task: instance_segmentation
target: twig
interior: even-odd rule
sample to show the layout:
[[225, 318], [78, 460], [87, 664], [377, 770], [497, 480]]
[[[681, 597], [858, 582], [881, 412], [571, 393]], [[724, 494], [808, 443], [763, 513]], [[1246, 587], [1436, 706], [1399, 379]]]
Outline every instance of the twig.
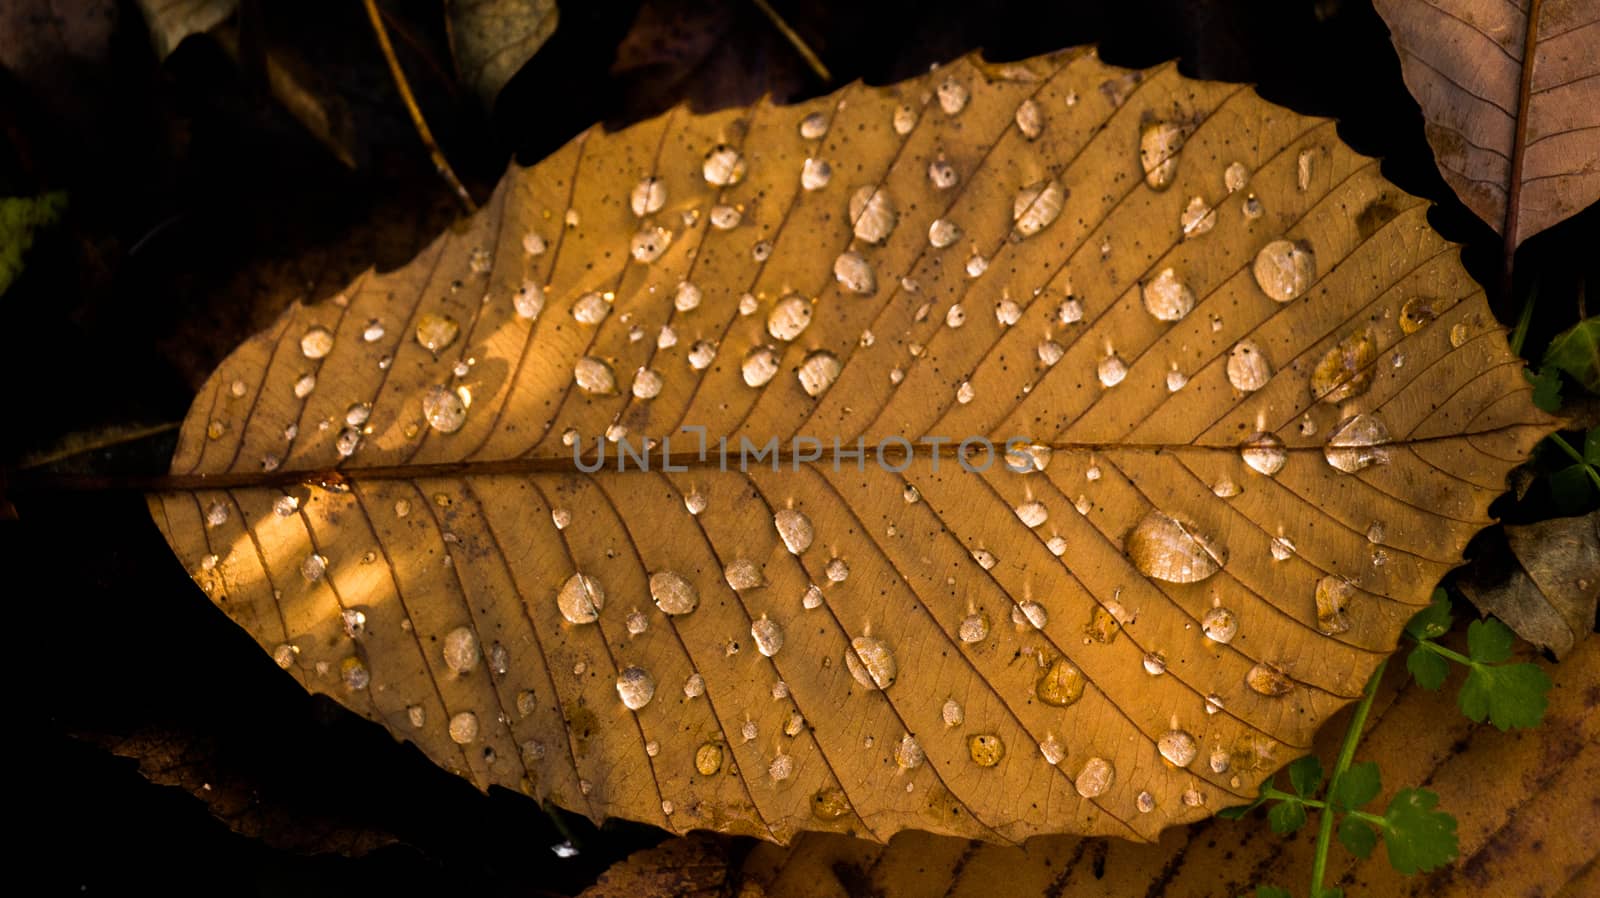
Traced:
[[181, 426], [181, 422], [166, 422], [106, 436], [82, 445], [61, 450], [38, 458], [28, 459], [18, 466], [17, 470], [27, 470], [44, 467], [69, 458], [115, 446], [137, 441], [153, 436], [177, 430]]
[[810, 47], [766, 0], [753, 0], [754, 4], [764, 13], [774, 26], [796, 50], [816, 75], [826, 84], [832, 84], [832, 76], [830, 72]]
[[452, 189], [469, 214], [477, 211], [477, 206], [439, 148], [428, 126], [396, 56], [381, 14], [374, 0], [363, 0], [372, 27], [396, 86], [419, 136], [429, 153], [437, 171]]

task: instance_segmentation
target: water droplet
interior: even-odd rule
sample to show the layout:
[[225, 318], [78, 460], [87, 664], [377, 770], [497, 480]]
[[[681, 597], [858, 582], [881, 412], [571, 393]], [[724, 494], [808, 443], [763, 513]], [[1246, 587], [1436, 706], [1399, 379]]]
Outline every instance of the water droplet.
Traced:
[[1296, 554], [1296, 548], [1291, 540], [1282, 536], [1274, 536], [1270, 542], [1271, 554], [1276, 561], [1284, 561]]
[[1022, 188], [1014, 198], [1013, 207], [1013, 220], [1016, 233], [1024, 238], [1035, 235], [1053, 223], [1060, 216], [1066, 197], [1066, 190], [1057, 180], [1051, 179], [1043, 183]]
[[742, 213], [740, 209], [734, 206], [725, 204], [720, 204], [712, 207], [709, 216], [709, 220], [712, 227], [718, 230], [726, 231], [737, 227], [742, 222]]
[[1287, 302], [1301, 295], [1310, 286], [1316, 275], [1314, 254], [1308, 244], [1279, 239], [1269, 243], [1258, 252], [1253, 265], [1254, 278], [1266, 295], [1279, 302]]
[[851, 807], [848, 799], [843, 790], [836, 787], [828, 787], [819, 790], [811, 796], [811, 812], [814, 817], [823, 821], [833, 821], [843, 818], [851, 812]]
[[1181, 794], [1181, 800], [1185, 806], [1192, 807], [1199, 807], [1205, 805], [1205, 794], [1195, 788], [1188, 788]]
[[1229, 478], [1225, 477], [1216, 482], [1212, 487], [1213, 494], [1220, 498], [1231, 498], [1240, 494], [1241, 488], [1236, 482]]
[[652, 676], [641, 667], [631, 666], [620, 672], [616, 682], [616, 690], [623, 704], [631, 710], [638, 710], [646, 706], [654, 696], [656, 684]]
[[866, 295], [876, 292], [876, 283], [874, 271], [865, 258], [854, 252], [844, 252], [837, 257], [834, 264], [834, 275], [842, 287], [849, 292]]
[[1064, 537], [1057, 535], [1050, 538], [1047, 542], [1047, 548], [1054, 556], [1059, 557], [1063, 556], [1068, 546], [1068, 544]]
[[614, 393], [616, 387], [615, 378], [611, 368], [606, 362], [591, 356], [583, 356], [574, 365], [574, 381], [581, 390], [592, 395], [608, 395]]
[[1264, 212], [1263, 202], [1253, 193], [1248, 196], [1241, 206], [1241, 213], [1246, 221], [1253, 221], [1260, 218]]
[[697, 772], [704, 776], [711, 776], [719, 772], [723, 764], [724, 750], [720, 743], [712, 742], [706, 742], [697, 748], [694, 761]]
[[1297, 159], [1297, 187], [1302, 192], [1307, 190], [1314, 174], [1315, 164], [1315, 150], [1307, 149], [1300, 152]]
[[1214, 228], [1217, 217], [1216, 212], [1201, 196], [1193, 196], [1180, 216], [1180, 223], [1184, 239], [1190, 239], [1203, 235]]
[[897, 665], [893, 653], [882, 640], [869, 636], [858, 636], [852, 640], [850, 650], [845, 653], [846, 666], [856, 681], [862, 686], [884, 690], [893, 684], [897, 675]]
[[1052, 340], [1045, 340], [1039, 344], [1036, 351], [1040, 362], [1045, 368], [1053, 367], [1064, 356], [1065, 348], [1060, 344]]
[[1261, 347], [1252, 340], [1242, 340], [1230, 350], [1226, 367], [1228, 379], [1234, 388], [1246, 393], [1253, 392], [1262, 388], [1270, 379], [1273, 373], [1271, 365]]
[[1310, 382], [1313, 397], [1328, 404], [1337, 404], [1364, 392], [1370, 387], [1374, 371], [1373, 366], [1378, 354], [1376, 338], [1371, 328], [1363, 328], [1349, 334], [1327, 352], [1313, 369]]
[[842, 369], [840, 361], [833, 353], [826, 350], [816, 350], [807, 355], [798, 370], [797, 375], [803, 390], [811, 397], [821, 396], [837, 379]]
[[1214, 715], [1221, 712], [1224, 708], [1224, 701], [1221, 696], [1215, 693], [1210, 693], [1205, 696], [1204, 703], [1204, 710], [1207, 715]]
[[832, 558], [825, 567], [825, 575], [830, 582], [843, 582], [848, 578], [850, 571], [848, 563], [841, 558]]
[[959, 404], [969, 404], [975, 397], [975, 390], [969, 381], [963, 380], [958, 386], [956, 394], [956, 398]]
[[1240, 162], [1234, 162], [1226, 167], [1224, 174], [1224, 183], [1227, 190], [1230, 194], [1239, 190], [1247, 185], [1250, 177], [1250, 170]]
[[802, 597], [802, 607], [808, 610], [812, 610], [822, 605], [824, 599], [821, 588], [813, 584], [809, 584], [806, 590]]
[[695, 698], [704, 694], [705, 690], [705, 681], [702, 675], [698, 673], [692, 673], [685, 681], [683, 689], [684, 695], [688, 698]]
[[1112, 612], [1103, 607], [1098, 607], [1093, 610], [1089, 624], [1085, 628], [1085, 633], [1092, 641], [1107, 644], [1112, 642], [1121, 628], [1121, 623]]
[[901, 136], [909, 134], [915, 127], [918, 117], [917, 111], [910, 106], [902, 103], [894, 111], [892, 117], [892, 126], [896, 133]]
[[674, 307], [677, 311], [686, 312], [693, 310], [700, 305], [703, 295], [701, 289], [693, 283], [686, 281], [681, 281], [674, 292]]
[[468, 673], [476, 668], [480, 657], [480, 645], [476, 634], [471, 628], [463, 626], [449, 631], [444, 638], [442, 652], [444, 661], [451, 671], [459, 675]]
[[319, 554], [311, 554], [304, 559], [301, 568], [302, 577], [309, 582], [316, 582], [322, 579], [327, 569], [327, 559]]
[[298, 398], [306, 398], [315, 388], [317, 380], [314, 374], [307, 373], [298, 378], [293, 387], [294, 395]]
[[461, 429], [465, 422], [467, 411], [466, 405], [457, 394], [446, 387], [437, 385], [430, 388], [423, 396], [422, 407], [425, 419], [433, 429], [443, 433], [453, 433]]
[[792, 776], [794, 769], [794, 762], [792, 757], [780, 751], [769, 765], [768, 772], [773, 781], [778, 782], [786, 781]]
[[1196, 302], [1195, 294], [1186, 284], [1179, 280], [1173, 268], [1169, 267], [1158, 273], [1156, 277], [1145, 283], [1142, 290], [1143, 303], [1150, 314], [1160, 321], [1169, 322], [1180, 320], [1192, 311]]
[[858, 188], [850, 199], [849, 210], [855, 236], [859, 239], [872, 244], [880, 244], [889, 237], [897, 222], [897, 211], [893, 201], [885, 190], [870, 185]]
[[652, 399], [659, 395], [663, 387], [663, 379], [659, 372], [651, 369], [641, 367], [636, 371], [631, 390], [632, 394], [637, 398], [643, 400]]
[[1126, 364], [1114, 352], [1109, 354], [1098, 363], [1097, 370], [1098, 378], [1104, 387], [1108, 388], [1113, 387], [1122, 382], [1126, 376], [1128, 371]]
[[1026, 601], [1013, 607], [1011, 616], [1014, 624], [1019, 627], [1030, 627], [1041, 630], [1048, 624], [1048, 612], [1042, 604], [1034, 601]]
[[1287, 450], [1282, 439], [1271, 433], [1257, 432], [1246, 439], [1240, 446], [1241, 458], [1250, 468], [1263, 475], [1274, 476], [1285, 466], [1288, 456]]
[[985, 733], [974, 735], [968, 738], [969, 755], [978, 766], [986, 768], [991, 768], [999, 764], [1005, 754], [1004, 743], [998, 735]]
[[631, 256], [638, 262], [648, 264], [658, 260], [667, 249], [672, 241], [672, 233], [663, 227], [643, 229], [632, 237], [630, 245]]
[[821, 138], [827, 133], [829, 126], [829, 120], [820, 112], [812, 112], [802, 118], [798, 126], [800, 135], [806, 140], [815, 140]]
[[564, 618], [569, 622], [575, 624], [591, 623], [597, 620], [605, 601], [605, 592], [599, 581], [591, 576], [581, 573], [572, 574], [559, 591], [557, 597], [557, 604]]
[[1069, 296], [1060, 303], [1057, 312], [1057, 319], [1061, 325], [1069, 325], [1081, 322], [1084, 314], [1081, 302], [1077, 299]]
[[997, 323], [1002, 327], [1009, 327], [1015, 325], [1020, 319], [1022, 315], [1022, 307], [1017, 303], [1009, 298], [1003, 298], [996, 304], [995, 311]]
[[1016, 506], [1015, 511], [1018, 518], [1029, 528], [1038, 527], [1048, 519], [1048, 510], [1043, 503], [1036, 501], [1029, 501]]
[[705, 370], [714, 362], [718, 349], [716, 343], [708, 340], [698, 340], [691, 345], [687, 360], [693, 370]]
[[1255, 665], [1246, 675], [1246, 684], [1254, 691], [1265, 696], [1274, 697], [1282, 696], [1293, 690], [1294, 684], [1283, 669], [1270, 663], [1263, 662]]
[[1090, 757], [1074, 781], [1076, 790], [1083, 798], [1095, 798], [1105, 793], [1114, 782], [1114, 769], [1110, 761], [1098, 757]]
[[979, 548], [972, 550], [971, 554], [974, 560], [985, 570], [992, 570], [998, 562], [997, 556], [985, 549]]
[[1125, 538], [1125, 550], [1135, 566], [1148, 577], [1172, 583], [1193, 583], [1210, 577], [1224, 566], [1228, 554], [1210, 539], [1196, 532], [1196, 526], [1192, 521], [1154, 509], [1145, 515]]
[[808, 517], [801, 512], [793, 509], [781, 509], [774, 513], [774, 521], [777, 531], [785, 546], [791, 554], [800, 555], [812, 544], [814, 537], [814, 530]]
[[1324, 448], [1325, 459], [1333, 468], [1345, 473], [1353, 473], [1375, 464], [1385, 464], [1389, 461], [1388, 451], [1385, 446], [1391, 439], [1385, 425], [1375, 415], [1359, 414], [1342, 420], [1332, 428]]
[[831, 179], [832, 171], [831, 165], [827, 161], [816, 158], [809, 157], [802, 163], [801, 178], [801, 186], [808, 191], [819, 190], [827, 186]]
[[649, 588], [652, 599], [661, 611], [669, 615], [681, 615], [690, 613], [696, 609], [699, 599], [697, 591], [691, 583], [680, 575], [671, 571], [658, 571], [650, 575]]
[[990, 624], [987, 615], [980, 613], [973, 613], [964, 618], [958, 628], [958, 636], [962, 642], [970, 644], [980, 642], [988, 636]]
[[1042, 132], [1044, 121], [1039, 104], [1034, 100], [1030, 98], [1019, 104], [1014, 116], [1015, 123], [1020, 133], [1030, 141], [1038, 138]]
[[751, 633], [760, 654], [767, 657], [772, 657], [782, 648], [784, 640], [784, 634], [780, 624], [764, 616], [752, 623]]
[[813, 311], [811, 303], [803, 297], [791, 294], [775, 304], [767, 319], [767, 329], [774, 339], [787, 342], [796, 339], [805, 331], [812, 319]]
[[757, 723], [753, 720], [746, 720], [741, 727], [741, 737], [744, 742], [750, 742], [756, 740], [759, 734], [759, 728]]
[[1158, 740], [1158, 751], [1167, 761], [1178, 767], [1187, 767], [1194, 759], [1197, 753], [1197, 746], [1192, 735], [1182, 730], [1174, 729], [1163, 734]]
[[463, 711], [453, 716], [449, 723], [448, 730], [451, 740], [457, 744], [462, 745], [472, 744], [477, 738], [479, 733], [479, 725], [477, 717], [473, 712]]
[[640, 611], [634, 610], [629, 613], [625, 620], [626, 628], [629, 634], [633, 636], [641, 635], [648, 631], [649, 621], [646, 615]]
[[1141, 791], [1136, 797], [1136, 809], [1141, 813], [1151, 813], [1156, 807], [1156, 800], [1150, 792], [1146, 791]]
[[1432, 297], [1416, 296], [1406, 301], [1401, 310], [1399, 322], [1402, 331], [1408, 335], [1421, 330], [1437, 318], [1447, 305], [1447, 301]]
[[1237, 634], [1239, 627], [1238, 617], [1228, 608], [1217, 606], [1210, 609], [1202, 616], [1201, 623], [1202, 631], [1207, 639], [1220, 644], [1229, 644]]
[[453, 319], [447, 316], [426, 313], [419, 318], [414, 334], [416, 342], [425, 349], [436, 355], [453, 344], [459, 335], [459, 324]]
[[1186, 140], [1186, 130], [1176, 122], [1166, 121], [1150, 121], [1144, 125], [1141, 132], [1139, 153], [1141, 167], [1145, 174], [1145, 181], [1153, 190], [1162, 190], [1169, 186], [1175, 176], [1179, 160], [1179, 154]]
[[1082, 696], [1086, 681], [1084, 676], [1078, 668], [1065, 658], [1057, 658], [1037, 681], [1035, 691], [1038, 698], [1045, 703], [1057, 707], [1065, 707], [1074, 703]]
[[760, 567], [750, 560], [740, 558], [733, 561], [724, 568], [724, 577], [729, 587], [737, 591], [749, 590], [764, 587], [766, 582]]
[[965, 265], [965, 270], [968, 276], [972, 278], [976, 278], [980, 276], [987, 270], [988, 264], [988, 260], [980, 254], [975, 252], [968, 259]]
[[746, 162], [737, 150], [727, 144], [719, 144], [706, 154], [702, 167], [703, 178], [712, 186], [724, 187], [738, 183], [746, 174]]
[[952, 78], [947, 78], [937, 89], [937, 96], [941, 109], [948, 115], [954, 116], [958, 114], [965, 108], [970, 95], [966, 86]]
[[941, 709], [941, 717], [946, 726], [960, 726], [964, 721], [964, 711], [959, 703], [953, 699], [947, 699]]
[[330, 353], [334, 343], [334, 335], [324, 327], [316, 326], [306, 331], [300, 342], [302, 353], [308, 359], [316, 360], [324, 358]]
[[954, 187], [959, 182], [960, 176], [953, 164], [942, 158], [938, 158], [930, 164], [928, 170], [928, 179], [936, 189], [948, 189]]
[[1158, 652], [1147, 652], [1143, 657], [1142, 662], [1142, 666], [1146, 673], [1152, 676], [1160, 676], [1166, 672], [1166, 661], [1164, 656]]
[[643, 179], [634, 186], [630, 199], [630, 205], [634, 215], [641, 218], [660, 210], [665, 204], [667, 197], [666, 185], [659, 177], [651, 176]]
[[686, 510], [692, 515], [697, 515], [704, 511], [707, 506], [707, 499], [696, 489], [692, 489], [684, 498]]
[[893, 754], [895, 762], [901, 769], [910, 770], [921, 766], [925, 759], [925, 753], [917, 739], [909, 734], [905, 734], [895, 748]]
[[1356, 591], [1354, 585], [1345, 579], [1334, 576], [1325, 576], [1318, 581], [1315, 591], [1315, 600], [1318, 630], [1325, 635], [1334, 635], [1346, 632], [1351, 628], [1351, 622], [1345, 612]]
[[758, 346], [748, 352], [741, 365], [742, 378], [747, 385], [753, 388], [759, 388], [770, 382], [777, 373], [779, 368], [778, 356], [772, 347]]

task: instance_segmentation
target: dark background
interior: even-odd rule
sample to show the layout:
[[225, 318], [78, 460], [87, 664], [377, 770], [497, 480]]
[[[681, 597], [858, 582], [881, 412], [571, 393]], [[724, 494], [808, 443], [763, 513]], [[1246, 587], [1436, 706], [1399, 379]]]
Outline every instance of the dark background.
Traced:
[[[70, 205], [62, 223], [41, 235], [20, 278], [1, 298], [0, 461], [9, 466], [74, 434], [181, 420], [200, 381], [230, 349], [293, 301], [321, 299], [366, 267], [397, 268], [460, 213], [407, 120], [359, 3], [343, 0], [246, 0], [236, 25], [241, 50], [234, 58], [209, 36], [190, 39], [163, 63], [156, 58], [136, 5], [114, 0], [0, 0], [0, 197], [66, 190]], [[194, 587], [151, 523], [135, 492], [14, 495], [20, 520], [0, 523], [4, 607], [14, 612], [9, 670], [16, 700], [6, 806], [23, 835], [10, 872], [53, 891], [345, 895], [374, 893], [575, 894], [618, 857], [663, 837], [651, 827], [612, 824], [601, 830], [562, 814], [584, 851], [564, 861], [548, 849], [565, 837], [534, 802], [500, 791], [484, 797], [377, 728], [302, 690]], [[1177, 56], [1187, 76], [1255, 83], [1263, 97], [1304, 113], [1338, 118], [1340, 136], [1358, 151], [1382, 158], [1386, 178], [1437, 203], [1429, 220], [1446, 238], [1463, 243], [1463, 260], [1509, 327], [1537, 282], [1538, 300], [1525, 353], [1536, 358], [1550, 336], [1578, 320], [1583, 279], [1594, 284], [1600, 213], [1595, 207], [1527, 242], [1517, 256], [1515, 289], [1501, 291], [1501, 240], [1459, 203], [1438, 175], [1384, 26], [1366, 0], [1131, 0], [1039, 3], [927, 0], [773, 3], [833, 71], [834, 85], [823, 85], [747, 0], [565, 1], [558, 31], [486, 112], [454, 76], [438, 0], [386, 0], [398, 54], [442, 147], [476, 198], [485, 198], [510, 157], [531, 165], [595, 122], [621, 126], [686, 100], [701, 109], [818, 95], [848, 81], [893, 82], [977, 48], [999, 61], [1097, 41], [1107, 63], [1142, 68]], [[258, 60], [274, 51], [334, 110], [355, 167], [344, 165], [269, 96]], [[77, 457], [76, 468], [123, 475], [164, 471], [171, 434]], [[1550, 501], [1538, 488], [1498, 509], [1510, 520], [1548, 517]], [[151, 769], [183, 789], [151, 783], [134, 757]]]

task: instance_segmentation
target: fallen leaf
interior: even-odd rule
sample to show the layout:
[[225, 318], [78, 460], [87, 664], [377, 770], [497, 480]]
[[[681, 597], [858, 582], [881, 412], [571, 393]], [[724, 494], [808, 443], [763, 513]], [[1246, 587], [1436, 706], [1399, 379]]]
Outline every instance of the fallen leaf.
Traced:
[[1547, 368], [1565, 372], [1590, 392], [1600, 394], [1600, 315], [1581, 321], [1553, 338], [1543, 357], [1543, 365]]
[[701, 833], [678, 839], [670, 840], [658, 846], [636, 852], [603, 873], [595, 884], [581, 893], [580, 898], [714, 898], [728, 894], [729, 841], [709, 834]]
[[450, 0], [448, 20], [451, 46], [462, 81], [471, 87], [485, 107], [492, 107], [502, 88], [550, 37], [558, 25], [558, 10], [556, 0]]
[[1406, 84], [1423, 110], [1427, 137], [1444, 178], [1464, 203], [1506, 239], [1508, 250], [1600, 199], [1600, 15], [1591, 0], [1533, 0], [1523, 3], [1492, 0], [1375, 0], [1374, 6], [1389, 26]]
[[0, 297], [4, 294], [11, 284], [22, 272], [27, 252], [32, 247], [37, 233], [55, 223], [68, 204], [65, 192], [56, 191], [35, 197], [0, 197]]
[[239, 5], [239, 0], [138, 0], [138, 7], [144, 15], [158, 57], [164, 59], [173, 52], [184, 39], [191, 35], [206, 33], [234, 15]]
[[[1538, 411], [1479, 289], [1424, 218], [1427, 210], [1336, 139], [1332, 124], [1269, 105], [1241, 86], [1185, 80], [1172, 64], [1141, 72], [1110, 68], [1082, 50], [996, 67], [965, 59], [895, 88], [854, 87], [804, 104], [693, 115], [682, 109], [614, 134], [592, 130], [532, 169], [512, 169], [485, 210], [395, 273], [365, 275], [332, 300], [291, 310], [221, 364], [190, 409], [171, 469], [184, 489], [151, 497], [156, 521], [204, 590], [309, 689], [329, 693], [482, 787], [501, 783], [587, 814], [785, 839], [806, 828], [885, 838], [908, 826], [1005, 842], [1058, 831], [1146, 838], [1254, 795], [1258, 782], [1309, 746], [1317, 725], [1353, 698], [1504, 490], [1506, 474], [1554, 424]], [[633, 448], [628, 470], [583, 473], [602, 435]]]
[[1553, 519], [1526, 525], [1504, 527], [1510, 555], [1490, 554], [1457, 580], [1459, 586], [1479, 609], [1504, 621], [1522, 638], [1563, 658], [1594, 629], [1597, 603], [1600, 599], [1600, 511], [1585, 515]]
[[[1523, 733], [1504, 733], [1466, 720], [1452, 703], [1406, 682], [1405, 672], [1392, 664], [1358, 755], [1380, 760], [1385, 785], [1380, 808], [1411, 784], [1424, 782], [1440, 796], [1440, 808], [1456, 816], [1461, 856], [1445, 868], [1419, 877], [1399, 874], [1381, 850], [1362, 860], [1333, 848], [1326, 882], [1352, 896], [1428, 895], [1437, 898], [1474, 898], [1491, 890], [1497, 894], [1583, 896], [1595, 869], [1592, 832], [1573, 821], [1589, 819], [1600, 796], [1600, 718], [1594, 684], [1600, 675], [1600, 641], [1590, 640], [1559, 665], [1539, 662], [1556, 682], [1545, 724]], [[758, 844], [738, 869], [743, 881], [771, 898], [841, 898], [849, 896], [978, 898], [982, 896], [1104, 898], [1250, 895], [1259, 883], [1286, 884], [1293, 895], [1303, 895], [1314, 852], [1315, 825], [1288, 839], [1271, 834], [1265, 813], [1239, 821], [1216, 820], [1166, 832], [1154, 846], [1060, 836], [1036, 838], [1017, 848], [913, 832], [898, 833], [886, 846], [819, 833], [803, 834], [787, 847]], [[1329, 759], [1337, 754], [1346, 714], [1318, 736], [1318, 752]], [[1457, 665], [1453, 676], [1458, 685], [1464, 670]]]

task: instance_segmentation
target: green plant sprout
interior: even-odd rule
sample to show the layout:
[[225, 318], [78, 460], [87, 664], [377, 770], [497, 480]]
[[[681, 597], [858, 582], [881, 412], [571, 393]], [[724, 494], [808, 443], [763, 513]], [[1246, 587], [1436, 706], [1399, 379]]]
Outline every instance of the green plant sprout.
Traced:
[[[1354, 762], [1354, 755], [1388, 661], [1384, 662], [1372, 673], [1346, 732], [1333, 770], [1325, 777], [1321, 761], [1314, 755], [1298, 759], [1288, 766], [1289, 791], [1280, 790], [1269, 780], [1254, 803], [1221, 810], [1217, 816], [1237, 820], [1261, 805], [1268, 805], [1268, 823], [1276, 834], [1290, 834], [1305, 826], [1312, 811], [1320, 812], [1309, 898], [1344, 898], [1343, 889], [1323, 887], [1334, 833], [1346, 850], [1360, 858], [1369, 857], [1382, 839], [1391, 866], [1407, 875], [1439, 869], [1459, 856], [1455, 817], [1438, 808], [1438, 795], [1426, 789], [1404, 788], [1393, 796], [1381, 814], [1364, 809], [1382, 790], [1381, 770], [1375, 761]], [[1445, 683], [1452, 661], [1470, 668], [1456, 699], [1464, 715], [1476, 722], [1488, 721], [1501, 730], [1535, 727], [1544, 715], [1550, 679], [1532, 663], [1508, 664], [1514, 635], [1503, 623], [1492, 618], [1470, 622], [1467, 634], [1468, 652], [1464, 655], [1435, 641], [1450, 630], [1453, 620], [1449, 597], [1441, 587], [1434, 592], [1432, 603], [1409, 622], [1404, 632], [1415, 644], [1407, 657], [1406, 668], [1421, 687], [1435, 692]], [[1294, 898], [1292, 891], [1264, 884], [1255, 888], [1254, 898]]]

